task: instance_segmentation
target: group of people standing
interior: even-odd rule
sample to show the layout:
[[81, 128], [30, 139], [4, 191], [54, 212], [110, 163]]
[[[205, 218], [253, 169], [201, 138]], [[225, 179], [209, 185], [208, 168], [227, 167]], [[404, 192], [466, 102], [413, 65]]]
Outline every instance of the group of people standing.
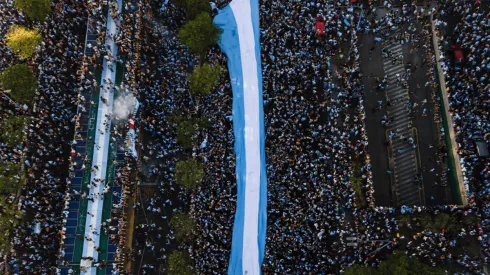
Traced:
[[[449, 16], [461, 18], [445, 44], [458, 43], [468, 54], [463, 65], [444, 58], [445, 79], [470, 201], [470, 208], [443, 207], [394, 209], [374, 206], [371, 166], [364, 120], [362, 75], [359, 68], [358, 36], [361, 29], [387, 38], [389, 31], [380, 32], [365, 19], [362, 10], [351, 7], [349, 1], [288, 1], [260, 1], [261, 42], [268, 187], [268, 217], [266, 250], [263, 266], [264, 273], [332, 273], [344, 271], [355, 261], [376, 265], [380, 260], [370, 255], [380, 247], [367, 242], [358, 251], [347, 247], [346, 237], [356, 236], [363, 240], [396, 238], [389, 247], [395, 247], [407, 237], [406, 254], [428, 258], [431, 264], [456, 262], [469, 269], [478, 270], [476, 259], [464, 253], [454, 256], [448, 251], [464, 242], [467, 235], [478, 235], [487, 261], [490, 249], [489, 164], [475, 155], [474, 139], [489, 133], [488, 113], [489, 25], [488, 12], [477, 3], [462, 0], [445, 2], [435, 13], [437, 26], [445, 26]], [[86, 138], [77, 136], [77, 118], [85, 111], [90, 100], [76, 95], [82, 90], [98, 86], [114, 90], [115, 83], [96, 83], [88, 67], [98, 67], [99, 57], [116, 64], [123, 64], [125, 89], [134, 89], [142, 108], [140, 120], [143, 137], [141, 148], [145, 178], [156, 180], [159, 192], [154, 196], [134, 206], [143, 209], [151, 220], [136, 227], [135, 253], [117, 252], [122, 257], [134, 257], [144, 247], [154, 252], [158, 261], [165, 262], [169, 251], [178, 249], [189, 251], [194, 269], [203, 274], [225, 274], [230, 255], [236, 200], [236, 185], [231, 85], [226, 67], [226, 58], [216, 45], [208, 50], [205, 62], [224, 68], [219, 84], [206, 96], [191, 96], [188, 91], [187, 73], [204, 61], [188, 52], [178, 39], [178, 30], [186, 20], [185, 12], [167, 1], [159, 16], [155, 14], [140, 31], [136, 10], [156, 12], [162, 4], [154, 1], [147, 5], [125, 2], [124, 14], [114, 8], [114, 2], [60, 0], [53, 4], [55, 10], [41, 27], [43, 38], [35, 63], [39, 79], [39, 86], [30, 118], [26, 147], [12, 148], [1, 144], [0, 160], [18, 160], [23, 153], [29, 178], [17, 200], [20, 211], [33, 218], [13, 233], [10, 263], [14, 274], [37, 273], [53, 273], [62, 262], [59, 247], [64, 216], [60, 214], [71, 197], [83, 195], [66, 192], [70, 182], [69, 171], [85, 164], [69, 162], [68, 156], [75, 147], [70, 133], [75, 123], [75, 140]], [[412, 229], [420, 221], [412, 218], [403, 225], [398, 220], [400, 214], [410, 215], [424, 212], [432, 214], [447, 213], [464, 217], [477, 214], [483, 219], [475, 228], [452, 233], [424, 230], [411, 236], [396, 236], [402, 225]], [[195, 190], [186, 190], [175, 182], [175, 163], [188, 158], [199, 160], [204, 166], [203, 183]], [[187, 212], [196, 222], [193, 241], [176, 241], [170, 217], [177, 212]], [[125, 57], [113, 56], [105, 46], [107, 9], [114, 9], [110, 16], [122, 19], [119, 35], [113, 38]], [[193, 147], [185, 149], [177, 141], [176, 117], [188, 119], [203, 126], [192, 135]], [[13, 0], [0, 4], [1, 36], [9, 25], [26, 20], [13, 6]], [[96, 52], [91, 60], [83, 60], [87, 18], [98, 40], [91, 47]], [[4, 44], [0, 44], [0, 71], [18, 60]], [[25, 109], [4, 100], [1, 113], [26, 114]], [[316, 36], [312, 24], [319, 15], [325, 19], [325, 37]], [[428, 32], [419, 37], [408, 35], [397, 39], [424, 39], [425, 49], [430, 48]], [[361, 202], [352, 184], [358, 177], [366, 205]], [[402, 15], [399, 21], [394, 14], [389, 20], [395, 26], [411, 22]], [[128, 173], [117, 173], [116, 185], [124, 185]], [[142, 274], [151, 273], [155, 268], [154, 263], [141, 266]], [[122, 194], [117, 194], [116, 208], [126, 207]], [[407, 12], [415, 18], [423, 16], [407, 7]], [[218, 7], [224, 7], [230, 1], [215, 1]], [[427, 61], [433, 65], [434, 57], [428, 54]], [[119, 236], [113, 235], [114, 242], [119, 242]], [[432, 77], [428, 85], [436, 86]], [[113, 135], [124, 135], [122, 129]], [[107, 224], [110, 232], [115, 226]], [[133, 75], [136, 67], [140, 75]], [[120, 230], [125, 224], [121, 218]]]
[[[12, 232], [9, 262], [13, 274], [39, 273], [47, 274], [56, 272], [60, 234], [63, 218], [60, 214], [64, 206], [65, 189], [68, 181], [68, 143], [71, 138], [69, 134], [73, 126], [72, 121], [75, 114], [75, 101], [78, 82], [77, 72], [83, 56], [87, 10], [83, 2], [67, 0], [53, 3], [53, 12], [48, 16], [43, 24], [31, 21], [18, 10], [13, 7], [14, 1], [4, 1], [1, 6], [2, 36], [11, 24], [27, 24], [40, 30], [42, 38], [39, 48], [33, 59], [29, 64], [38, 77], [38, 87], [33, 103], [24, 114], [28, 116], [27, 139], [23, 151], [25, 158], [22, 164], [27, 171], [27, 180], [15, 201], [23, 217], [15, 217], [20, 219], [20, 225]], [[1, 46], [1, 70], [18, 61], [7, 48]]]
[[[441, 67], [443, 68], [450, 108], [463, 175], [464, 183], [470, 206], [474, 208], [480, 216], [484, 234], [479, 237], [485, 257], [485, 261], [489, 261], [490, 251], [490, 240], [488, 236], [490, 229], [490, 210], [488, 202], [490, 195], [490, 163], [487, 156], [483, 157], [478, 156], [477, 146], [476, 142], [481, 142], [488, 148], [490, 144], [488, 136], [490, 132], [489, 110], [490, 86], [488, 75], [490, 68], [490, 24], [488, 4], [484, 4], [479, 1], [443, 1], [438, 11], [435, 22], [440, 33], [440, 48], [445, 54], [441, 61]], [[463, 60], [452, 59], [453, 51], [462, 50]]]

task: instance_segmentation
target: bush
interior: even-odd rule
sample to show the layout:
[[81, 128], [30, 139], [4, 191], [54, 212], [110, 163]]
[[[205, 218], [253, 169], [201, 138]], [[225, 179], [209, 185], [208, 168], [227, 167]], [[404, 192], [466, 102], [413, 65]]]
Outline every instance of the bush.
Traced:
[[204, 174], [204, 167], [202, 163], [194, 159], [190, 159], [186, 161], [181, 161], [177, 162], [175, 170], [177, 184], [181, 185], [189, 189], [196, 190], [197, 188], [202, 182]]
[[201, 12], [195, 19], [188, 22], [180, 29], [178, 35], [184, 44], [188, 47], [190, 51], [199, 55], [202, 59], [206, 51], [209, 47], [216, 44], [222, 31], [212, 22], [211, 16], [205, 12]]
[[171, 222], [172, 226], [172, 230], [175, 232], [175, 236], [178, 241], [183, 241], [192, 231], [195, 225], [195, 220], [188, 215], [188, 214], [180, 212], [178, 212], [173, 215]]
[[216, 66], [212, 66], [208, 64], [204, 64], [194, 68], [194, 71], [190, 74], [188, 79], [190, 84], [190, 90], [192, 95], [196, 95], [201, 94], [206, 95], [210, 94], [212, 88], [217, 85], [220, 77], [222, 73], [222, 67], [218, 65]]
[[34, 74], [29, 67], [25, 64], [19, 64], [8, 67], [0, 76], [0, 81], [2, 82], [2, 86], [4, 90], [11, 90], [11, 95], [14, 100], [20, 103], [30, 103], [35, 95], [35, 91], [37, 87], [37, 80]]
[[41, 39], [39, 32], [36, 30], [30, 30], [22, 26], [14, 25], [10, 29], [6, 36], [6, 41], [8, 46], [17, 54], [22, 58], [26, 59], [32, 56], [35, 50]]
[[43, 22], [48, 14], [50, 13], [51, 9], [51, 1], [49, 0], [15, 0], [14, 5], [14, 7], [22, 10], [24, 14], [30, 18], [31, 20], [35, 20]]
[[25, 125], [25, 120], [23, 116], [15, 116], [17, 117], [12, 117], [6, 120], [6, 121], [2, 126], [2, 131], [0, 135], [2, 142], [6, 143], [10, 146], [14, 147], [22, 143], [24, 139], [25, 133], [24, 129]]

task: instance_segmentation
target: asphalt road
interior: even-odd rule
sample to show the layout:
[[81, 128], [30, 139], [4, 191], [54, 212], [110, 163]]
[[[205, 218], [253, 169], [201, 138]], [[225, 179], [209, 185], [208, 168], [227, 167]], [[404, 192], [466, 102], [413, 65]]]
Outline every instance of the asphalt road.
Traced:
[[383, 77], [384, 73], [381, 55], [381, 46], [377, 45], [372, 54], [372, 58], [369, 60], [369, 53], [374, 44], [374, 35], [362, 35], [360, 41], [360, 57], [361, 71], [364, 77], [365, 95], [364, 102], [366, 113], [366, 119], [365, 121], [367, 129], [369, 146], [368, 148], [372, 161], [372, 165], [373, 179], [375, 191], [374, 196], [377, 206], [388, 206], [392, 205], [392, 192], [390, 175], [385, 172], [389, 169], [388, 158], [388, 148], [386, 144], [386, 140], [385, 129], [381, 126], [380, 122], [385, 112], [379, 111], [371, 112], [378, 105], [378, 101], [382, 101], [384, 106], [386, 101], [384, 93], [372, 88], [376, 83], [375, 77]]
[[[418, 148], [417, 152], [422, 170], [423, 180], [423, 185], [425, 196], [425, 205], [449, 204], [451, 201], [451, 194], [448, 186], [435, 185], [436, 182], [440, 182], [443, 171], [441, 165], [437, 165], [438, 142], [439, 138], [437, 128], [443, 125], [437, 126], [434, 120], [434, 106], [431, 94], [432, 87], [429, 86], [425, 87], [425, 83], [430, 80], [427, 74], [429, 67], [423, 64], [422, 48], [415, 48], [418, 46], [408, 42], [408, 46], [404, 48], [404, 59], [411, 62], [412, 66], [412, 73], [409, 82], [409, 91], [411, 102], [419, 106], [413, 108], [414, 117], [412, 121], [414, 126], [417, 130], [418, 136]], [[422, 24], [416, 24], [417, 30], [422, 30]], [[408, 53], [410, 49], [418, 49], [412, 54]], [[418, 65], [418, 69], [414, 70], [414, 65]], [[425, 108], [426, 110], [426, 115], [422, 115]], [[419, 41], [419, 46], [423, 43]]]
[[[418, 134], [418, 146], [416, 153], [418, 163], [417, 166], [423, 177], [421, 204], [431, 205], [442, 204], [447, 204], [451, 202], [451, 194], [448, 187], [437, 186], [433, 184], [441, 178], [442, 170], [441, 166], [436, 163], [437, 159], [438, 141], [437, 127], [434, 121], [434, 106], [432, 102], [430, 87], [424, 87], [427, 80], [427, 67], [422, 65], [423, 58], [421, 49], [411, 54], [409, 50], [413, 47], [412, 43], [405, 43], [403, 47], [404, 62], [410, 61], [412, 65], [412, 74], [408, 82], [410, 99], [412, 103], [417, 103], [418, 106], [414, 108], [413, 126]], [[375, 77], [383, 78], [385, 73], [380, 44], [376, 45], [372, 52], [370, 51], [374, 45], [374, 35], [362, 35], [360, 41], [361, 45], [360, 49], [361, 69], [364, 76], [365, 94], [366, 125], [368, 133], [369, 149], [372, 160], [376, 205], [384, 206], [393, 205], [394, 199], [392, 195], [395, 184], [393, 178], [386, 172], [390, 168], [388, 158], [388, 147], [386, 143], [386, 130], [380, 123], [384, 114], [386, 114], [386, 94], [375, 89], [376, 82]], [[382, 101], [382, 109], [377, 111], [378, 101]], [[420, 23], [416, 32], [422, 31]], [[386, 10], [380, 9], [380, 13], [384, 14]], [[398, 173], [404, 172], [398, 167]], [[425, 108], [427, 115], [422, 115]], [[418, 67], [414, 72], [415, 63]], [[423, 104], [426, 99], [427, 103]]]

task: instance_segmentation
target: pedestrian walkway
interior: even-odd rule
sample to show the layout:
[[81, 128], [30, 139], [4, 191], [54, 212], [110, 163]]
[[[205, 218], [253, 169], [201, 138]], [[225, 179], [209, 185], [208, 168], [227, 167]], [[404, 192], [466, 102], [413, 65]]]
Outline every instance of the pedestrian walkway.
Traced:
[[390, 57], [386, 56], [383, 57], [383, 62], [385, 74], [391, 79], [390, 85], [386, 90], [387, 97], [389, 97], [391, 104], [388, 108], [389, 116], [394, 118], [390, 129], [395, 135], [392, 139], [393, 158], [391, 160], [393, 163], [396, 193], [396, 200], [398, 205], [419, 205], [421, 201], [420, 199], [419, 186], [415, 184], [416, 164], [415, 153], [411, 145], [405, 139], [409, 138], [411, 134], [411, 125], [409, 113], [407, 105], [409, 101], [408, 89], [396, 83], [396, 74], [402, 74], [406, 72], [402, 59], [394, 63], [393, 60], [403, 55], [403, 49], [401, 43], [394, 43], [387, 46], [387, 49], [393, 53]]

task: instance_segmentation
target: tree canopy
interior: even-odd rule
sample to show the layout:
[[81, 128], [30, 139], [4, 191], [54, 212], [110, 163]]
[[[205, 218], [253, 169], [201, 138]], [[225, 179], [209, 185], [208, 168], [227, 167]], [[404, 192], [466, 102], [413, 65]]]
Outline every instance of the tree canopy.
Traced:
[[172, 226], [172, 230], [175, 232], [175, 236], [178, 241], [181, 241], [185, 239], [192, 231], [196, 223], [194, 219], [189, 216], [188, 214], [180, 212], [178, 212], [173, 215], [171, 222]]
[[2, 83], [2, 88], [5, 90], [11, 90], [11, 97], [16, 101], [22, 103], [30, 103], [34, 97], [35, 91], [37, 87], [37, 80], [34, 74], [29, 67], [25, 64], [19, 64], [8, 67], [0, 76], [0, 80]]
[[8, 46], [17, 54], [21, 57], [25, 59], [31, 57], [35, 50], [41, 39], [39, 32], [36, 30], [30, 30], [22, 26], [18, 25], [13, 25], [9, 30], [6, 36], [6, 41]]
[[435, 219], [429, 214], [424, 214], [420, 219], [422, 227], [425, 229], [439, 232], [443, 229], [446, 231], [452, 232], [456, 232], [457, 231], [461, 228], [463, 224], [461, 223], [457, 223], [449, 214], [445, 213], [441, 213], [436, 216], [435, 215]]
[[190, 89], [192, 95], [196, 95], [201, 94], [206, 95], [210, 94], [212, 88], [217, 85], [220, 77], [222, 73], [222, 67], [218, 65], [212, 66], [206, 63], [200, 66], [195, 67], [192, 73], [188, 77]]
[[185, 149], [191, 149], [195, 142], [195, 136], [199, 128], [209, 129], [211, 125], [205, 118], [189, 118], [182, 116], [177, 115], [173, 114], [168, 120], [176, 127], [177, 132], [177, 136], [176, 138], [178, 143]]
[[189, 119], [183, 119], [178, 123], [177, 128], [177, 142], [185, 149], [191, 149], [194, 143], [193, 141], [195, 139], [193, 138], [196, 133], [198, 129], [197, 125], [193, 120]]
[[16, 163], [10, 162], [4, 162], [0, 164], [0, 193], [10, 193], [15, 192], [22, 186], [22, 182], [25, 177], [21, 165]]
[[218, 41], [221, 30], [213, 23], [210, 15], [206, 12], [202, 12], [194, 19], [186, 23], [179, 31], [178, 35], [184, 44], [188, 47], [190, 51], [203, 57], [206, 51], [210, 46], [215, 45]]
[[189, 160], [177, 162], [175, 170], [177, 184], [181, 185], [189, 189], [195, 190], [202, 182], [204, 175], [204, 167], [202, 163], [198, 161], [193, 159], [189, 159]]
[[188, 19], [193, 19], [198, 15], [203, 12], [209, 12], [211, 8], [210, 7], [209, 1], [205, 0], [177, 0], [174, 2], [177, 7], [184, 8], [186, 12]]
[[44, 22], [45, 18], [50, 13], [51, 9], [51, 0], [15, 0], [14, 4], [15, 8], [18, 8], [22, 10], [24, 14], [30, 18], [32, 20], [34, 20]]
[[167, 265], [168, 269], [168, 274], [173, 275], [192, 275], [193, 273], [190, 267], [189, 254], [185, 251], [175, 251], [169, 256]]
[[0, 250], [8, 251], [10, 248], [10, 243], [11, 239], [10, 237], [12, 230], [15, 230], [19, 222], [22, 217], [22, 212], [17, 209], [17, 204], [10, 200], [10, 198], [6, 197], [0, 195], [0, 228], [2, 229], [0, 233]]
[[5, 121], [2, 125], [2, 132], [0, 133], [0, 137], [1, 141], [8, 144], [8, 145], [13, 147], [22, 143], [24, 138], [25, 132], [24, 130], [25, 120], [23, 116], [14, 116], [16, 117], [11, 117]]
[[435, 275], [444, 275], [445, 273], [443, 269], [435, 267], [432, 267], [426, 264], [421, 262], [415, 258], [410, 258], [404, 253], [399, 251], [395, 253], [388, 256], [386, 260], [382, 262], [379, 266], [375, 268], [371, 268], [356, 264], [350, 267], [345, 271], [344, 275], [410, 275], [414, 274]]
[[359, 264], [355, 264], [345, 270], [344, 275], [374, 275], [373, 269], [369, 267], [364, 266]]
[[359, 204], [358, 207], [362, 208], [366, 207], [366, 201], [364, 195], [362, 186], [363, 182], [363, 180], [361, 176], [361, 167], [359, 162], [358, 161], [354, 161], [352, 165], [352, 173], [349, 180], [351, 186], [355, 192], [358, 204]]

